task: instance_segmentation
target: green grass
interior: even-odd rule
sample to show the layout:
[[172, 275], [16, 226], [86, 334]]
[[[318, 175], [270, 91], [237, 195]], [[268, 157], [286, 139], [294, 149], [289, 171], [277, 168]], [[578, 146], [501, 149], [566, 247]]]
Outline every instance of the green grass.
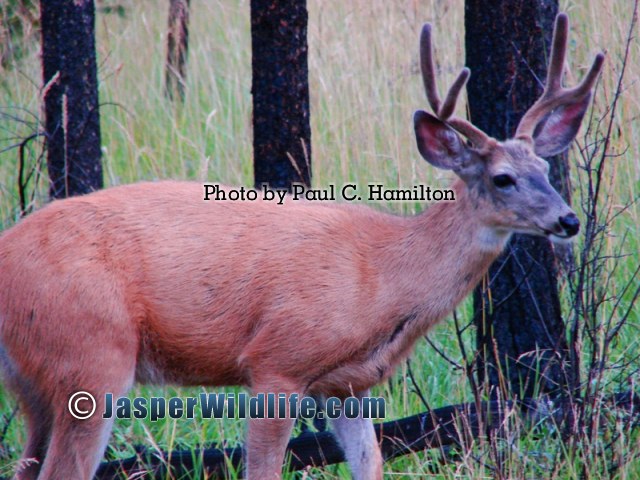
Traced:
[[[178, 111], [163, 97], [166, 2], [123, 0], [127, 15], [99, 14], [97, 19], [103, 160], [107, 186], [148, 179], [181, 178], [217, 181], [240, 185], [252, 185], [249, 1], [193, 1], [186, 102]], [[309, 59], [312, 112], [312, 159], [315, 185], [376, 182], [404, 186], [420, 183], [446, 188], [451, 176], [427, 166], [416, 153], [411, 120], [413, 111], [426, 105], [418, 68], [417, 39], [422, 22], [433, 21], [442, 86], [450, 84], [464, 62], [463, 1], [361, 0], [352, 1], [309, 1]], [[580, 78], [596, 51], [606, 49], [608, 58], [594, 105], [596, 119], [606, 110], [615, 91], [631, 9], [630, 3], [612, 0], [562, 0], [561, 7], [570, 14], [573, 27], [569, 56], [569, 84]], [[134, 455], [133, 444], [166, 449], [191, 447], [214, 442], [235, 445], [241, 442], [245, 425], [236, 420], [117, 421], [110, 443], [109, 455], [120, 457]], [[621, 154], [606, 170], [611, 179], [609, 205], [613, 213], [638, 194], [640, 183], [640, 43], [634, 40], [611, 150]], [[504, 469], [513, 478], [579, 478], [582, 456], [564, 451], [562, 442], [545, 430], [551, 428], [514, 425], [511, 444], [501, 446], [508, 453]], [[31, 134], [40, 119], [40, 66], [36, 44], [19, 62], [3, 72], [0, 81], [0, 108], [12, 117], [0, 115], [0, 150]], [[384, 466], [389, 478], [491, 478], [485, 446], [480, 442], [458, 453], [457, 462], [442, 464], [439, 452], [426, 452], [395, 459]], [[418, 385], [433, 408], [472, 400], [464, 373], [454, 369], [424, 342], [418, 343], [411, 365]], [[638, 263], [640, 208], [635, 204], [616, 219], [606, 247], [613, 253], [626, 233], [624, 250], [631, 255], [622, 260], [609, 287], [615, 295]], [[373, 391], [386, 398], [388, 419], [404, 417], [425, 410], [403, 365], [391, 381]], [[17, 149], [0, 152], [0, 228], [9, 228], [18, 219], [17, 174]], [[0, 475], [9, 475], [25, 440], [22, 419], [13, 419], [0, 445]], [[635, 311], [613, 348], [611, 362], [633, 358], [638, 350], [640, 315]], [[462, 362], [452, 322], [445, 322], [430, 333], [430, 337], [448, 356]], [[347, 478], [346, 465], [289, 475], [293, 478]], [[632, 455], [639, 450], [637, 434], [625, 430], [615, 444], [621, 455]], [[605, 373], [612, 386], [637, 382], [637, 362], [625, 369], [625, 377], [615, 370]], [[138, 388], [132, 395], [193, 395], [202, 389]], [[407, 214], [423, 208], [420, 204], [374, 204], [372, 206]], [[617, 473], [617, 478], [639, 478], [640, 461], [632, 460]], [[0, 415], [10, 415], [15, 402], [0, 389]], [[45, 180], [41, 180], [35, 195], [36, 207], [46, 202]], [[41, 147], [37, 141], [32, 144], [27, 164], [31, 168]], [[469, 301], [458, 309], [463, 320], [470, 317]], [[468, 330], [464, 340], [472, 347], [474, 331]], [[574, 168], [574, 185], [585, 178]], [[0, 418], [0, 431], [7, 422]], [[577, 158], [575, 147], [570, 157]]]

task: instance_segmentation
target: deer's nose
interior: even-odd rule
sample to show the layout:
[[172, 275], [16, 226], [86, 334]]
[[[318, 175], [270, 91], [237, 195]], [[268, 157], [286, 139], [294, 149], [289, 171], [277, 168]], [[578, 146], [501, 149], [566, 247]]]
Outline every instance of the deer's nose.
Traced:
[[579, 231], [580, 226], [580, 222], [576, 214], [572, 212], [572, 213], [566, 215], [559, 218], [559, 223], [565, 231], [569, 237], [576, 235]]

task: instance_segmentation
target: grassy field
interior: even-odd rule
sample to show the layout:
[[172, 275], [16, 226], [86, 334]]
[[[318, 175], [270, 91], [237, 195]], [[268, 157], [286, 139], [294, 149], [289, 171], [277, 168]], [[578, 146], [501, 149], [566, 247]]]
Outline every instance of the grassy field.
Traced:
[[[125, 15], [99, 13], [97, 20], [103, 156], [106, 185], [170, 178], [218, 181], [238, 185], [252, 185], [251, 100], [249, 2], [193, 0], [186, 102], [178, 111], [163, 96], [167, 2], [122, 0]], [[449, 85], [464, 63], [463, 0], [309, 1], [309, 55], [314, 185], [383, 182], [391, 186], [407, 186], [420, 183], [446, 188], [452, 177], [425, 164], [416, 150], [411, 121], [413, 111], [426, 106], [418, 65], [417, 39], [422, 22], [433, 21], [442, 86]], [[640, 192], [640, 41], [633, 40], [609, 152], [619, 155], [608, 162], [606, 211], [617, 216], [607, 233], [607, 249], [614, 253], [619, 248], [629, 255], [618, 261], [613, 279], [606, 287], [614, 298], [638, 264], [640, 207], [622, 208]], [[573, 28], [570, 40], [568, 84], [575, 84], [599, 49], [607, 51], [607, 61], [595, 97], [593, 119], [605, 116], [615, 94], [632, 13], [632, 2], [616, 0], [561, 0], [561, 8], [569, 13]], [[17, 149], [7, 149], [36, 130], [41, 119], [41, 76], [37, 43], [19, 62], [2, 72], [0, 80], [0, 230], [10, 227], [20, 217], [17, 190]], [[408, 378], [406, 366], [373, 393], [387, 398], [387, 419], [403, 417], [426, 410], [415, 390], [420, 388], [433, 408], [472, 400], [466, 376], [437, 354], [426, 342], [419, 343], [411, 362], [416, 385]], [[242, 441], [244, 425], [237, 420], [117, 421], [109, 446], [110, 457], [133, 456], [135, 444], [165, 449], [186, 448], [215, 442], [232, 446]], [[561, 439], [540, 428], [517, 432], [505, 450], [505, 478], [581, 478], [582, 456], [567, 453]], [[389, 478], [490, 478], [494, 475], [486, 448], [480, 444], [460, 452], [456, 462], [440, 462], [441, 452], [427, 452], [399, 458], [384, 465]], [[623, 371], [612, 369], [605, 374], [610, 389], [637, 384], [640, 362], [634, 359], [640, 343], [640, 314], [632, 312], [611, 353], [611, 365], [629, 360]], [[26, 438], [21, 419], [9, 419], [16, 403], [0, 389], [0, 475], [10, 475]], [[637, 436], [624, 428], [613, 440], [621, 466], [613, 475], [617, 478], [640, 478], [640, 461], [632, 459], [640, 450]], [[450, 357], [461, 363], [461, 353], [450, 321], [430, 333], [431, 340]], [[348, 478], [346, 465], [293, 474], [289, 478]], [[134, 394], [183, 396], [205, 390], [138, 388]], [[372, 206], [407, 214], [422, 210], [423, 205], [399, 202]], [[46, 202], [46, 183], [42, 178], [33, 193], [36, 207]], [[26, 165], [34, 168], [42, 146], [33, 141]], [[579, 152], [590, 140], [580, 137], [570, 156], [577, 165]], [[604, 461], [593, 473], [594, 478], [610, 478]], [[467, 302], [457, 311], [462, 319], [469, 319], [470, 306]], [[574, 167], [574, 187], [584, 180], [584, 172]], [[471, 328], [464, 335], [469, 347], [473, 345], [474, 334]]]

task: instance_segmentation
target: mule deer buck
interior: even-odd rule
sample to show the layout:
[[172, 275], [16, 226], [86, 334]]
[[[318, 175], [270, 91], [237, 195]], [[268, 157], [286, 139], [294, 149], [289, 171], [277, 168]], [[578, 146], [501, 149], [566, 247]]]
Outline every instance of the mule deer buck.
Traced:
[[[97, 412], [105, 411], [105, 393], [122, 396], [136, 383], [219, 386], [233, 384], [248, 386], [250, 391], [363, 397], [372, 386], [388, 378], [422, 335], [451, 311], [471, 291], [515, 231], [557, 239], [573, 238], [579, 231], [579, 219], [547, 181], [548, 164], [542, 158], [565, 150], [576, 135], [605, 57], [600, 53], [580, 85], [569, 90], [561, 86], [569, 19], [563, 13], [557, 18], [546, 86], [543, 95], [524, 116], [512, 140], [494, 140], [467, 121], [453, 115], [456, 100], [470, 73], [464, 68], [442, 102], [437, 94], [429, 24], [421, 32], [421, 63], [426, 94], [433, 113], [416, 112], [414, 119], [418, 150], [429, 164], [456, 173], [455, 201], [438, 203], [415, 217], [397, 217], [361, 205], [295, 201], [203, 202], [203, 184], [184, 182], [143, 183], [112, 188], [84, 196], [54, 202], [19, 223], [0, 237], [0, 361], [7, 386], [14, 392], [26, 417], [28, 438], [18, 479], [90, 479], [98, 467], [112, 424], [99, 415], [80, 421], [66, 411], [70, 395], [79, 390], [89, 391], [97, 400]], [[252, 479], [279, 478], [294, 419], [249, 420], [245, 474]], [[356, 479], [382, 479], [382, 461], [371, 420], [339, 418], [333, 426]]]

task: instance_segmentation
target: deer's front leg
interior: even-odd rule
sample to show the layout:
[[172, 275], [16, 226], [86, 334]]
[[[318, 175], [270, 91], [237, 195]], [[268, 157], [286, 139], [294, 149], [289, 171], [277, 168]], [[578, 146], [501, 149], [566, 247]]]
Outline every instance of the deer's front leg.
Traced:
[[277, 400], [275, 404], [275, 418], [253, 418], [249, 419], [245, 456], [246, 466], [245, 476], [249, 480], [267, 480], [280, 479], [286, 450], [296, 418], [291, 413], [289, 400], [293, 394], [297, 394], [299, 399], [302, 395], [303, 388], [296, 388], [295, 383], [283, 379], [269, 378], [268, 380], [258, 382], [252, 386], [252, 395], [274, 393], [277, 399], [278, 394], [284, 393], [287, 397], [285, 404], [285, 415], [280, 414]]
[[249, 421], [246, 451], [246, 479], [251, 480], [258, 480], [263, 479], [267, 480], [280, 479], [287, 445], [291, 435], [295, 419], [279, 419], [250, 419]]
[[[332, 421], [333, 430], [344, 452], [352, 472], [353, 480], [383, 480], [382, 458], [372, 420], [360, 417], [349, 419], [342, 415]], [[369, 394], [369, 390], [356, 393], [356, 398], [361, 399]]]

